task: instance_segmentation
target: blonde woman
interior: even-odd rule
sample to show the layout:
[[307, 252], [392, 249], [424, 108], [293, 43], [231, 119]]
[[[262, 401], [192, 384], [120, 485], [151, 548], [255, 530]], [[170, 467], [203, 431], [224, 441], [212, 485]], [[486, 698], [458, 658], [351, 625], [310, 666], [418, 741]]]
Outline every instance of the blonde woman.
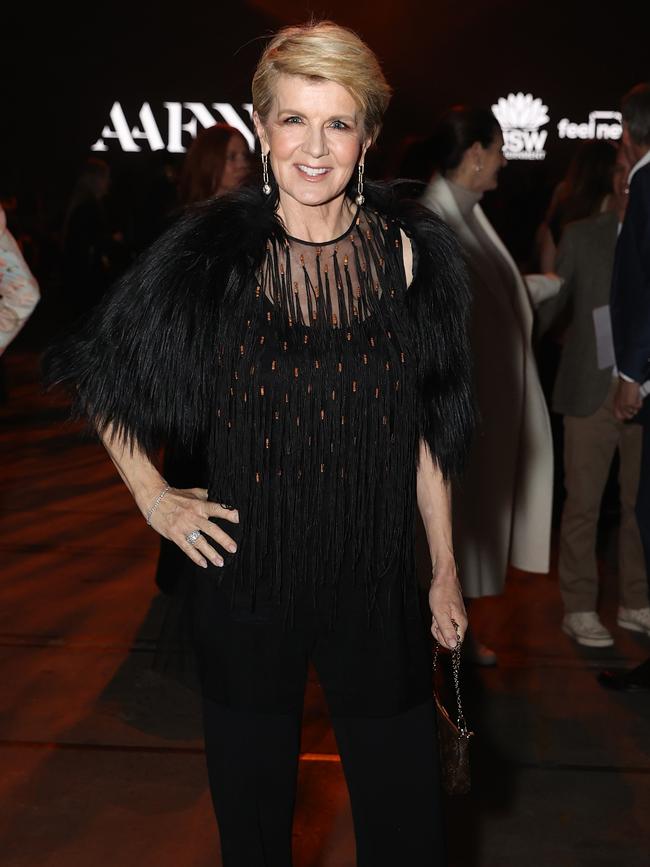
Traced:
[[[374, 53], [352, 32], [328, 22], [283, 29], [267, 45], [253, 79], [254, 119], [262, 156], [262, 189], [225, 195], [191, 212], [136, 265], [84, 331], [50, 357], [50, 379], [71, 383], [78, 409], [91, 418], [143, 515], [155, 530], [178, 545], [197, 567], [192, 580], [180, 582], [185, 592], [185, 621], [191, 628], [204, 702], [206, 753], [225, 866], [291, 865], [291, 831], [307, 663], [313, 661], [328, 700], [352, 802], [359, 866], [444, 864], [431, 675], [431, 632], [448, 649], [465, 633], [466, 619], [452, 552], [448, 479], [462, 468], [472, 422], [466, 326], [467, 292], [457, 244], [439, 219], [364, 180], [364, 157], [377, 136], [391, 94]], [[172, 490], [149, 459], [161, 441], [187, 447], [204, 442], [210, 481], [207, 489]], [[414, 559], [415, 508], [423, 517], [434, 567], [426, 617], [418, 596]]]

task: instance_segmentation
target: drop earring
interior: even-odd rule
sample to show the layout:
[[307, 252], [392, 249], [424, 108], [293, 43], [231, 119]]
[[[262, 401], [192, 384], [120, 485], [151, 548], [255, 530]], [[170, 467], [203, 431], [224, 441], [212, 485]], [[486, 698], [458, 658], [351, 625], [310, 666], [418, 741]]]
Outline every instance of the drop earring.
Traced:
[[262, 190], [263, 194], [268, 196], [271, 192], [271, 187], [269, 183], [268, 164], [268, 153], [261, 153], [262, 164], [263, 180]]
[[355, 203], [359, 206], [363, 205], [365, 201], [365, 198], [363, 194], [364, 184], [363, 185], [364, 166], [362, 162], [358, 166], [358, 173], [357, 194], [355, 198]]

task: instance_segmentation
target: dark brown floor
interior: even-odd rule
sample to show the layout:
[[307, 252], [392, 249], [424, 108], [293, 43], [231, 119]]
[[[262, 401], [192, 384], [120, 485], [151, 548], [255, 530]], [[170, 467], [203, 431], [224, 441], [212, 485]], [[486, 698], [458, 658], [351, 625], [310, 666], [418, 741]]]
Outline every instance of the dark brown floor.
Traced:
[[[193, 696], [155, 676], [149, 668], [160, 622], [160, 607], [152, 580], [157, 548], [156, 536], [143, 522], [100, 446], [80, 440], [74, 427], [64, 425], [64, 408], [38, 392], [35, 356], [11, 350], [5, 360], [10, 402], [0, 408], [0, 713], [0, 863], [6, 867], [104, 867], [206, 867], [219, 864], [217, 836], [206, 790], [197, 703]], [[650, 694], [614, 695], [601, 691], [594, 676], [602, 664], [630, 665], [650, 654], [650, 641], [615, 628], [616, 575], [609, 557], [605, 555], [603, 618], [615, 630], [616, 646], [611, 652], [578, 649], [558, 630], [561, 613], [555, 576], [511, 575], [505, 598], [480, 601], [471, 614], [477, 633], [500, 653], [498, 669], [465, 671], [468, 715], [475, 730], [473, 794], [448, 804], [453, 865], [468, 867], [602, 867], [648, 867], [650, 860]], [[308, 689], [295, 835], [296, 867], [353, 867], [354, 843], [346, 790], [318, 684], [312, 681]]]

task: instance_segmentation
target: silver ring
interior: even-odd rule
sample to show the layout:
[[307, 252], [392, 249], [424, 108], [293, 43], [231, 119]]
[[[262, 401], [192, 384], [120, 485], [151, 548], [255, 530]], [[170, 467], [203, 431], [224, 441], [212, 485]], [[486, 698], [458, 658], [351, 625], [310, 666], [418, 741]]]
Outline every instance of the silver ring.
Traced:
[[196, 529], [185, 536], [187, 542], [192, 546], [194, 546], [202, 534], [198, 529]]

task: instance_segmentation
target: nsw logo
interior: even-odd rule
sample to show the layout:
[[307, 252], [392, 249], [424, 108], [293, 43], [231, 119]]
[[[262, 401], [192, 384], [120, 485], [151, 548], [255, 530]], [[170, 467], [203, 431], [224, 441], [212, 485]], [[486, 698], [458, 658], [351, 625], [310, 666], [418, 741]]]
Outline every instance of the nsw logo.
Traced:
[[531, 160], [543, 160], [546, 155], [545, 148], [548, 132], [539, 128], [549, 122], [548, 107], [542, 103], [541, 99], [520, 92], [516, 94], [511, 93], [505, 98], [500, 98], [496, 104], [492, 106], [492, 111], [502, 128], [504, 137], [504, 154], [508, 159]]

